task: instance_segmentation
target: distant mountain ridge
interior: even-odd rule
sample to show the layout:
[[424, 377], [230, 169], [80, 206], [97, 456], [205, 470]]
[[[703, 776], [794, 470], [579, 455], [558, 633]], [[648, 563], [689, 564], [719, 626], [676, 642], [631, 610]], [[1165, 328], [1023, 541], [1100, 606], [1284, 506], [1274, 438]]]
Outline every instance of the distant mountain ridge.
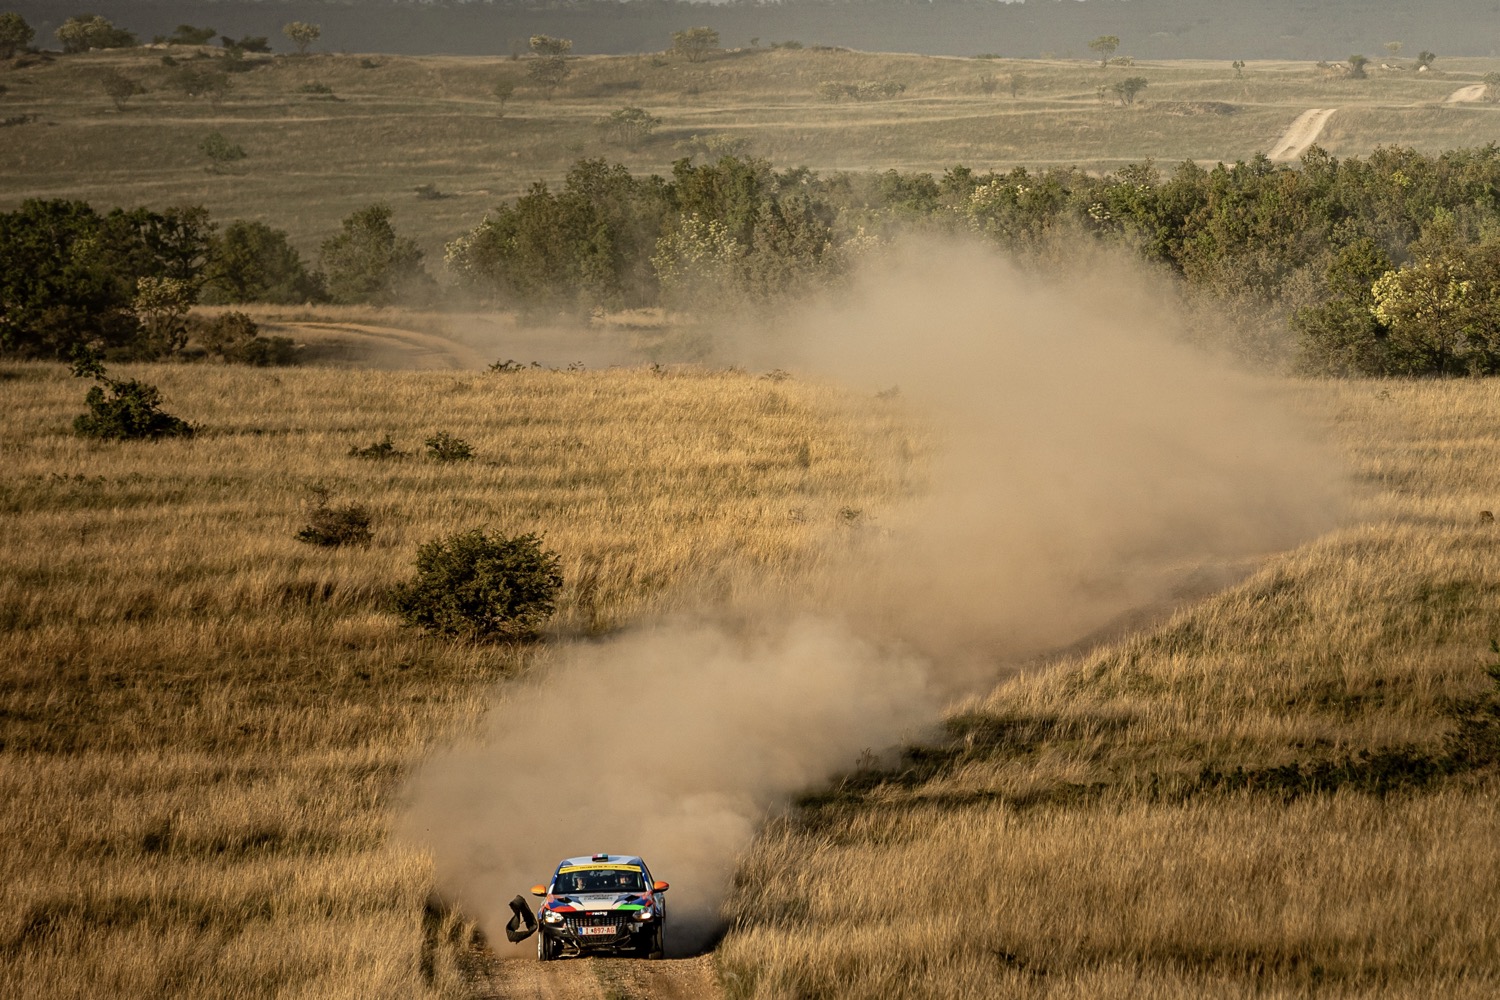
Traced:
[[54, 29], [76, 10], [101, 14], [147, 41], [184, 23], [213, 27], [228, 35], [268, 35], [278, 52], [291, 48], [279, 31], [288, 20], [312, 21], [322, 26], [321, 50], [354, 52], [508, 54], [513, 44], [539, 32], [572, 38], [576, 54], [621, 54], [666, 49], [672, 31], [701, 24], [717, 29], [726, 48], [791, 41], [869, 50], [967, 56], [989, 53], [1010, 57], [1089, 56], [1088, 40], [1104, 34], [1121, 38], [1118, 55], [1147, 59], [1183, 58], [1340, 60], [1356, 52], [1383, 61], [1386, 42], [1403, 41], [1403, 57], [1427, 48], [1443, 56], [1491, 56], [1500, 51], [1500, 0], [1433, 0], [1419, 5], [1370, 0], [1269, 0], [1263, 3], [1228, 3], [1223, 0], [887, 0], [788, 0], [778, 3], [691, 3], [680, 0], [474, 0], [467, 2], [415, 2], [400, 0], [81, 0], [65, 6], [57, 0], [0, 0], [0, 8], [20, 12], [36, 30], [39, 44], [52, 44]]

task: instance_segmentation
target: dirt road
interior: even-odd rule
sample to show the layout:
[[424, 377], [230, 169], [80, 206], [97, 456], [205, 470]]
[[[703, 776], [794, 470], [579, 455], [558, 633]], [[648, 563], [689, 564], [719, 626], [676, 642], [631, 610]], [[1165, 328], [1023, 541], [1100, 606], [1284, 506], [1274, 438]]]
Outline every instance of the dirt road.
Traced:
[[1295, 120], [1268, 155], [1272, 161], [1292, 161], [1300, 157], [1317, 139], [1325, 126], [1337, 109], [1311, 109], [1304, 112]]
[[532, 959], [495, 960], [489, 965], [487, 979], [477, 985], [476, 995], [484, 1000], [550, 1000], [555, 997], [576, 1000], [714, 1000], [721, 995], [714, 977], [711, 957], [702, 956], [693, 958], [657, 961], [590, 958], [541, 963]]
[[1462, 87], [1456, 90], [1446, 99], [1445, 103], [1461, 103], [1478, 101], [1484, 98], [1487, 88], [1486, 84], [1480, 83]]

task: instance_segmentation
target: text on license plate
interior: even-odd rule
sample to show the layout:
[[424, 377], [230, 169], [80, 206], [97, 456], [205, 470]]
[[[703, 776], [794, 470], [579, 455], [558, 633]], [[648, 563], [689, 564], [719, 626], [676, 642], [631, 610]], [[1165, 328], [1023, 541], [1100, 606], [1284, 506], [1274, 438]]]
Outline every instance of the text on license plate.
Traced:
[[578, 928], [577, 932], [581, 935], [604, 935], [613, 936], [616, 932], [617, 928], [613, 925], [606, 925], [602, 926], [587, 926]]

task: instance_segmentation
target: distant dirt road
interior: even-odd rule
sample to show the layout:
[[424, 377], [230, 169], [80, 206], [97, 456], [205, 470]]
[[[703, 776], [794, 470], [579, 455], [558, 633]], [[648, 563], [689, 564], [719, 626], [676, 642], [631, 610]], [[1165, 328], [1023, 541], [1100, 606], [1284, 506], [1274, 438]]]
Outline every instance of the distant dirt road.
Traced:
[[720, 995], [709, 956], [695, 958], [657, 961], [591, 958], [563, 960], [547, 963], [526, 959], [496, 960], [490, 964], [488, 980], [478, 984], [477, 995], [485, 1000], [552, 1000], [557, 997], [572, 1000], [714, 1000]]
[[1337, 109], [1311, 109], [1302, 113], [1291, 125], [1278, 143], [1268, 155], [1271, 160], [1288, 161], [1297, 159], [1316, 141], [1328, 121]]
[[1459, 103], [1479, 101], [1484, 98], [1487, 88], [1486, 84], [1481, 83], [1462, 87], [1456, 90], [1446, 99], [1445, 103]]

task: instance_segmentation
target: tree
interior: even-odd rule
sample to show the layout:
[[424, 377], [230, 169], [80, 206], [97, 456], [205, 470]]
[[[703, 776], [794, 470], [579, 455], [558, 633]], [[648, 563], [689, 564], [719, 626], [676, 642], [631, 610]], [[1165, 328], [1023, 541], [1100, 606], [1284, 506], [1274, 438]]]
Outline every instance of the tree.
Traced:
[[1363, 79], [1367, 76], [1365, 68], [1369, 61], [1367, 57], [1361, 54], [1353, 54], [1348, 57], [1347, 64], [1349, 68], [1348, 73], [1349, 78], [1354, 79]]
[[340, 233], [324, 241], [321, 250], [321, 258], [330, 297], [337, 303], [388, 303], [426, 281], [427, 276], [422, 267], [423, 253], [413, 240], [397, 236], [390, 222], [391, 209], [377, 202], [344, 218]]
[[1110, 58], [1120, 45], [1120, 37], [1112, 35], [1102, 35], [1089, 42], [1088, 48], [1101, 56], [1101, 67], [1107, 67]]
[[305, 54], [309, 45], [320, 38], [321, 31], [319, 25], [298, 21], [292, 21], [283, 26], [282, 34], [296, 45], [298, 54]]
[[529, 37], [529, 49], [535, 54], [544, 58], [565, 58], [571, 51], [573, 43], [570, 39], [558, 38], [540, 34]]
[[1394, 61], [1398, 56], [1403, 46], [1401, 41], [1386, 42], [1383, 47], [1387, 50], [1391, 59]]
[[1491, 103], [1500, 102], [1500, 72], [1492, 71], [1482, 76], [1481, 81], [1485, 86], [1484, 99]]
[[145, 93], [145, 88], [135, 79], [114, 69], [110, 69], [101, 77], [101, 86], [105, 93], [111, 98], [117, 111], [123, 111], [128, 100], [134, 96]]
[[1245, 61], [1237, 59], [1232, 62], [1231, 65], [1235, 72], [1236, 78], [1241, 78], [1246, 67]]
[[528, 66], [528, 78], [532, 84], [542, 88], [550, 100], [556, 88], [572, 73], [572, 66], [562, 56], [550, 56], [531, 62]]
[[13, 12], [0, 13], [0, 58], [9, 58], [17, 52], [26, 49], [36, 33], [20, 14]]
[[1018, 98], [1020, 94], [1026, 90], [1030, 82], [1028, 78], [1022, 74], [1018, 73], [1011, 73], [1008, 79], [1008, 87], [1010, 95], [1013, 99]]
[[153, 359], [178, 354], [187, 344], [187, 316], [196, 298], [196, 288], [184, 279], [168, 277], [144, 276], [137, 280], [137, 290], [131, 306], [141, 324], [142, 336], [137, 352], [138, 357]]
[[515, 89], [515, 82], [510, 77], [503, 77], [492, 86], [491, 93], [499, 103], [500, 107], [499, 117], [503, 117], [506, 103], [513, 96]]
[[216, 28], [197, 28], [188, 24], [179, 24], [171, 35], [164, 39], [158, 38], [158, 41], [164, 41], [169, 45], [204, 45], [209, 44], [217, 34]]
[[219, 173], [230, 164], [245, 158], [247, 154], [242, 147], [231, 142], [219, 132], [215, 131], [206, 136], [199, 144], [199, 151], [210, 160], [209, 172]]
[[1129, 77], [1114, 84], [1111, 89], [1120, 99], [1122, 104], [1127, 105], [1133, 104], [1138, 94], [1147, 88], [1149, 81], [1143, 77]]
[[79, 53], [97, 49], [132, 47], [138, 44], [136, 36], [128, 31], [116, 28], [111, 22], [99, 15], [81, 14], [68, 19], [56, 30], [56, 36], [62, 44], [65, 53]]
[[638, 107], [626, 107], [596, 119], [595, 124], [610, 140], [633, 149], [639, 147], [661, 123], [661, 119]]
[[672, 51], [682, 56], [692, 63], [700, 62], [710, 52], [718, 49], [720, 45], [720, 37], [717, 31], [708, 27], [693, 27], [671, 34]]
[[205, 273], [204, 301], [213, 304], [259, 302], [281, 304], [296, 304], [323, 300], [326, 296], [320, 282], [308, 272], [298, 252], [291, 246], [286, 233], [261, 222], [237, 220], [228, 224], [213, 243]]
[[1436, 54], [1430, 51], [1424, 50], [1419, 53], [1417, 60], [1417, 69], [1420, 71], [1430, 69], [1437, 56]]
[[474, 530], [431, 541], [420, 547], [416, 561], [417, 577], [393, 589], [391, 603], [403, 624], [445, 636], [479, 641], [528, 639], [535, 635], [555, 611], [557, 594], [563, 583], [558, 555], [542, 547], [540, 536], [531, 533], [511, 537]]
[[226, 96], [233, 86], [232, 82], [223, 70], [210, 66], [194, 63], [178, 66], [169, 78], [171, 84], [189, 98], [208, 97], [211, 103], [216, 105]]

